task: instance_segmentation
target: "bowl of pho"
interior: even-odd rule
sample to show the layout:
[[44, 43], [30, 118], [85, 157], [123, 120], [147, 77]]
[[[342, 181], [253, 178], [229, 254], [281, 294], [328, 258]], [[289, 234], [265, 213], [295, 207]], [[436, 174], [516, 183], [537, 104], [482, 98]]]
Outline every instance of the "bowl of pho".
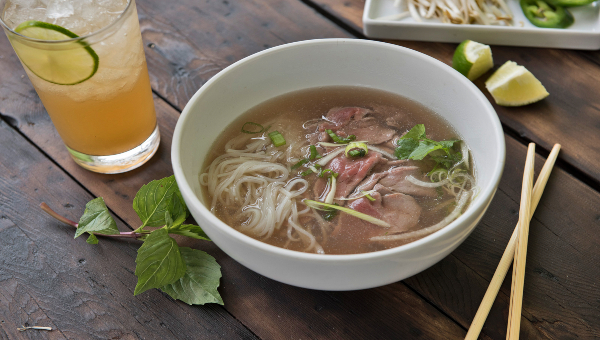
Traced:
[[274, 280], [301, 287], [324, 290], [352, 290], [376, 287], [407, 278], [435, 264], [461, 244], [474, 229], [489, 205], [498, 186], [504, 164], [505, 150], [502, 128], [495, 112], [487, 99], [469, 80], [445, 64], [418, 52], [391, 44], [357, 39], [325, 39], [297, 42], [272, 48], [247, 57], [226, 68], [203, 85], [187, 104], [176, 126], [172, 147], [172, 162], [177, 183], [194, 218], [216, 245], [241, 264]]

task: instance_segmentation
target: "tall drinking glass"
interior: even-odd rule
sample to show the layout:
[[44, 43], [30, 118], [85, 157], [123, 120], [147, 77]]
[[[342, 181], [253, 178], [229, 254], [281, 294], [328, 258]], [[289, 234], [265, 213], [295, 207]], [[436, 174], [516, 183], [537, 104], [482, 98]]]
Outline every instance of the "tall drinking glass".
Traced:
[[89, 170], [101, 173], [118, 173], [137, 168], [151, 158], [158, 147], [160, 139], [136, 9], [135, 0], [0, 0], [0, 22], [23, 66], [69, 152], [76, 163]]

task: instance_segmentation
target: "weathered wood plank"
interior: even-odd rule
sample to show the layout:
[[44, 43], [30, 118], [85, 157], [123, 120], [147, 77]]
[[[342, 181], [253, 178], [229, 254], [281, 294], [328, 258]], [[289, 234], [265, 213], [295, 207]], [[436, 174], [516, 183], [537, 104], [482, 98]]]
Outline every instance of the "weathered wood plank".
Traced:
[[233, 1], [223, 0], [219, 1], [209, 0], [198, 1], [190, 0], [173, 2], [154, 0], [137, 0], [143, 38], [146, 46], [146, 54], [151, 72], [152, 86], [159, 94], [181, 110], [199, 87], [221, 69], [244, 57], [267, 48], [295, 41], [320, 38], [349, 37], [351, 36], [320, 16], [315, 11], [299, 2], [293, 1], [263, 0]]
[[[134, 274], [137, 243], [102, 241], [96, 246], [90, 246], [82, 239], [73, 240], [73, 229], [51, 219], [37, 207], [44, 200], [67, 217], [76, 220], [83, 211], [87, 200], [93, 198], [87, 192], [4, 122], [0, 119], [0, 174], [0, 275], [0, 333], [11, 339], [27, 338], [70, 339], [198, 338], [256, 338], [249, 331], [222, 308], [214, 305], [201, 308], [187, 308], [156, 290], [133, 297], [136, 280]], [[16, 328], [27, 324], [53, 327], [58, 330], [47, 333], [37, 331], [17, 332]], [[120, 223], [119, 228], [126, 228]]]
[[[484, 82], [491, 73], [482, 76], [475, 83], [488, 98], [493, 105], [503, 123], [524, 138], [532, 141], [549, 151], [554, 143], [561, 143], [563, 148], [559, 157], [592, 178], [596, 183], [600, 183], [600, 153], [599, 141], [600, 131], [600, 97], [596, 95], [600, 87], [600, 68], [598, 62], [597, 52], [585, 52], [564, 50], [498, 46], [492, 46], [492, 50], [496, 69], [509, 59], [529, 69], [542, 83], [550, 93], [549, 97], [538, 103], [518, 108], [509, 108], [496, 105], [493, 99], [485, 88]], [[308, 0], [324, 9], [331, 15], [347, 24], [358, 32], [362, 32], [362, 10], [364, 6], [364, 0]], [[424, 53], [450, 65], [456, 44], [422, 42], [393, 40], [388, 42], [407, 47]]]

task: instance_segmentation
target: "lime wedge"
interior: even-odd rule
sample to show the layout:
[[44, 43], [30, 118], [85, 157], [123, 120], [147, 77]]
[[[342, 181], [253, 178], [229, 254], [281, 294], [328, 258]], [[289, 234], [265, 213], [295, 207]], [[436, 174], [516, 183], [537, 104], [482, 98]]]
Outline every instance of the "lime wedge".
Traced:
[[486, 87], [493, 97], [498, 105], [507, 106], [520, 106], [530, 104], [538, 101], [548, 96], [549, 94], [539, 80], [529, 71], [523, 66], [519, 66], [514, 62], [508, 61], [498, 69], [485, 83]]
[[[24, 65], [39, 77], [49, 82], [62, 85], [72, 85], [80, 83], [90, 78], [96, 73], [99, 63], [99, 57], [87, 43], [81, 40], [64, 45], [54, 46], [49, 45], [42, 47], [39, 44], [12, 39], [13, 47]], [[79, 37], [76, 34], [60, 26], [38, 21], [25, 21], [15, 28], [15, 32], [27, 37], [42, 40], [50, 41], [65, 40]]]
[[482, 44], [469, 40], [465, 40], [456, 48], [453, 58], [453, 68], [460, 72], [462, 74], [466, 76], [469, 80], [473, 81], [493, 67], [493, 60], [490, 46]]

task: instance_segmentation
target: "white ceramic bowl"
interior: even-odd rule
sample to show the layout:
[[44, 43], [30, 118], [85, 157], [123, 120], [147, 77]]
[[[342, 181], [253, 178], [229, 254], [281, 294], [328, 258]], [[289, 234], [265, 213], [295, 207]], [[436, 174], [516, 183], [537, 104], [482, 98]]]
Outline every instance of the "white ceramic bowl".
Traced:
[[[275, 47], [244, 58], [220, 72], [198, 90], [186, 106], [176, 126], [172, 147], [172, 163], [176, 179], [192, 215], [216, 245], [241, 264], [269, 278], [295, 286], [324, 290], [352, 290], [376, 287], [404, 279], [422, 271], [439, 261], [460, 245], [473, 230], [490, 203], [499, 183], [505, 160], [505, 145], [502, 129], [496, 113], [484, 95], [467, 78], [436, 59], [412, 50], [390, 44], [365, 40], [343, 39], [324, 39], [298, 42]], [[349, 255], [318, 255], [287, 250], [266, 244], [251, 238], [228, 226], [213, 215], [207, 208], [209, 202], [204, 202], [198, 178], [205, 156], [220, 132], [238, 116], [259, 103], [279, 95], [301, 89], [333, 85], [358, 85], [397, 93], [421, 103], [441, 115], [455, 127], [471, 148], [477, 174], [477, 182], [481, 190], [466, 212], [445, 228], [420, 240], [396, 248], [372, 253]]]

